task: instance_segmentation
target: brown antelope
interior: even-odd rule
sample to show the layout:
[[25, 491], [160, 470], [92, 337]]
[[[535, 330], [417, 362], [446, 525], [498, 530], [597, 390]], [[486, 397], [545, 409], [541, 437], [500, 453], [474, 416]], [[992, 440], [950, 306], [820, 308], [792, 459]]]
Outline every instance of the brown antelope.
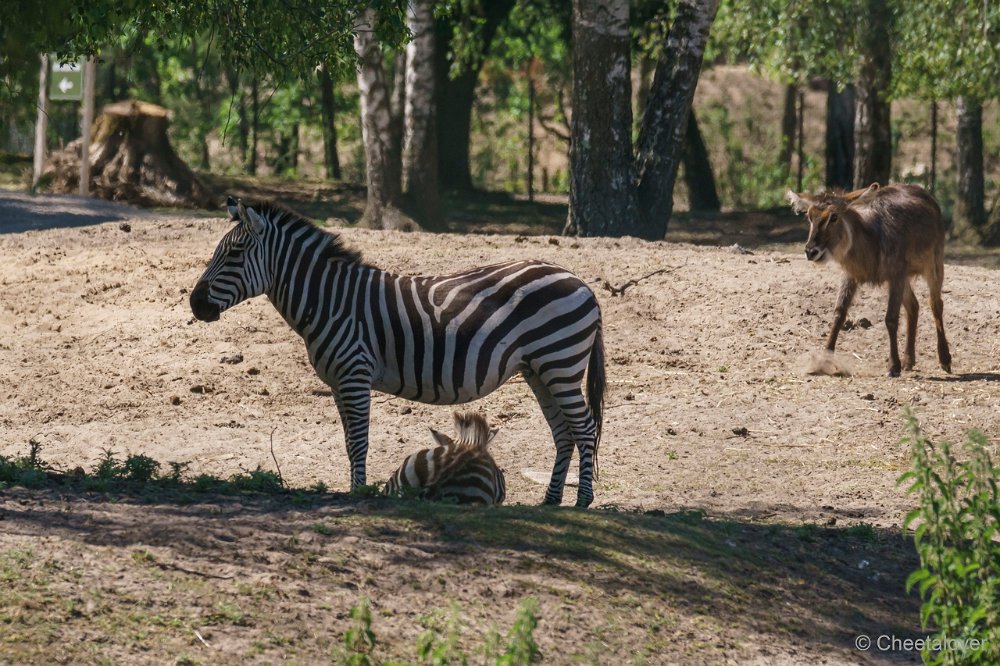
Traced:
[[[798, 194], [789, 191], [785, 194], [795, 213], [806, 213], [811, 226], [805, 250], [808, 261], [823, 262], [833, 258], [844, 270], [845, 274], [840, 290], [833, 325], [827, 341], [827, 350], [834, 351], [838, 337], [859, 284], [888, 284], [889, 296], [885, 320], [890, 343], [889, 376], [899, 376], [901, 369], [912, 370], [915, 359], [915, 343], [919, 305], [910, 284], [911, 276], [922, 275], [929, 286], [929, 300], [936, 326], [938, 359], [943, 370], [951, 373], [951, 357], [944, 330], [942, 292], [945, 227], [938, 204], [923, 188], [912, 185], [892, 185], [881, 188], [876, 182], [869, 187], [847, 193], [833, 191], [818, 195]], [[898, 354], [897, 331], [901, 304], [907, 313], [907, 341], [902, 365]]]
[[453, 416], [457, 435], [456, 439], [432, 429], [431, 433], [438, 445], [435, 449], [425, 449], [408, 456], [390, 478], [383, 492], [388, 495], [398, 495], [407, 487], [430, 500], [448, 500], [463, 504], [502, 504], [505, 498], [505, 479], [503, 471], [498, 468], [488, 449], [499, 429], [490, 427], [485, 418], [479, 414], [455, 412]]

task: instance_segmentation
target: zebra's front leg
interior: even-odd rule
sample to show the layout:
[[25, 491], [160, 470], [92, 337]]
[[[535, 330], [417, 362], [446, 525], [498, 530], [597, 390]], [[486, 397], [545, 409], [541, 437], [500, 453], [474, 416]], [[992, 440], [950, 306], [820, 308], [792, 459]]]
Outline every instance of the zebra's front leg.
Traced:
[[351, 492], [366, 484], [366, 464], [369, 436], [371, 390], [369, 383], [368, 387], [354, 385], [348, 390], [340, 389], [333, 392], [338, 410], [343, 424], [347, 453], [351, 467]]

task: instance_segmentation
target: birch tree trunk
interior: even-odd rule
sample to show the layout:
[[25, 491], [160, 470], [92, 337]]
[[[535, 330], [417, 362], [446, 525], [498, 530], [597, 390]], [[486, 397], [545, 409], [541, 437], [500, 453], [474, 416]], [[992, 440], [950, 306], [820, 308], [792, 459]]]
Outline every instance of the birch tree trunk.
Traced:
[[890, 102], [885, 98], [891, 78], [891, 10], [886, 0], [868, 0], [868, 31], [864, 38], [861, 66], [856, 93], [855, 128], [854, 188], [865, 187], [874, 182], [885, 184], [890, 180], [892, 154]]
[[673, 193], [690, 111], [711, 26], [718, 8], [718, 0], [680, 0], [666, 41], [660, 55], [639, 135], [636, 156], [637, 199], [641, 218], [640, 237], [659, 241], [665, 235], [673, 207]]
[[569, 216], [564, 233], [586, 236], [612, 236], [639, 235], [641, 230], [634, 185], [631, 140], [632, 117], [631, 106], [629, 0], [573, 0], [572, 29], [573, 84], [570, 162], [571, 175]]
[[393, 57], [393, 65], [392, 86], [389, 99], [391, 139], [389, 146], [389, 155], [393, 163], [402, 165], [405, 101], [406, 95], [405, 91], [406, 63], [406, 51], [405, 47], [398, 50]]
[[438, 175], [437, 126], [435, 86], [435, 26], [433, 14], [433, 0], [409, 0], [408, 26], [413, 36], [406, 49], [406, 93], [404, 123], [403, 167], [404, 185], [407, 201], [415, 219], [423, 228], [433, 230], [443, 228]]
[[388, 91], [386, 86], [382, 52], [374, 34], [375, 16], [374, 10], [368, 9], [359, 17], [355, 34], [355, 50], [360, 60], [357, 75], [360, 97], [363, 142], [365, 146], [367, 198], [366, 209], [360, 223], [370, 228], [383, 229], [401, 229], [407, 224], [398, 208], [401, 193], [399, 163], [391, 158], [391, 135]]

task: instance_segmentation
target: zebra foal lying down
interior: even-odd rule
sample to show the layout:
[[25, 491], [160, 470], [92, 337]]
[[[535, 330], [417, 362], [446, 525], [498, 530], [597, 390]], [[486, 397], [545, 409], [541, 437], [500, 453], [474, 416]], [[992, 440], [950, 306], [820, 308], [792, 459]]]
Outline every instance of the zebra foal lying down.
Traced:
[[[363, 262], [359, 253], [346, 248], [338, 235], [324, 231], [286, 208], [270, 202], [245, 205], [230, 198], [228, 208], [235, 226], [224, 236], [189, 298], [194, 317], [207, 322], [218, 320], [222, 312], [247, 299], [264, 294], [305, 343], [311, 363], [320, 378], [331, 387], [344, 428], [353, 488], [365, 484], [372, 389], [430, 404], [459, 404], [478, 399], [497, 389], [516, 373], [522, 374], [541, 407], [555, 440], [556, 456], [544, 503], [560, 504], [574, 445], [580, 455], [577, 506], [588, 507], [593, 499], [592, 484], [601, 434], [605, 373], [601, 310], [593, 292], [581, 279], [560, 267], [536, 260], [511, 261], [444, 276], [398, 276]], [[586, 374], [587, 398], [582, 391]]]
[[454, 501], [460, 504], [502, 504], [506, 495], [504, 473], [496, 464], [488, 448], [499, 430], [489, 426], [485, 418], [479, 414], [454, 412], [456, 439], [432, 429], [432, 436], [439, 445], [432, 449], [425, 449], [408, 456], [390, 478], [385, 487], [385, 495], [398, 495], [406, 488], [416, 491], [427, 499], [435, 500]]

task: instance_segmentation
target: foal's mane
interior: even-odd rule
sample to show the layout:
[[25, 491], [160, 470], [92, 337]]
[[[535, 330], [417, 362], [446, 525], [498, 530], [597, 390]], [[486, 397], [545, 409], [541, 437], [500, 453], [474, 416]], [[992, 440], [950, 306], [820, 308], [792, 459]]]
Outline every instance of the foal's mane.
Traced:
[[327, 259], [352, 263], [362, 263], [362, 253], [347, 246], [339, 234], [322, 228], [308, 218], [288, 207], [271, 200], [258, 200], [245, 203], [246, 208], [252, 208], [277, 226], [284, 229], [294, 229], [307, 226], [317, 233], [327, 237], [327, 241], [321, 251]]

